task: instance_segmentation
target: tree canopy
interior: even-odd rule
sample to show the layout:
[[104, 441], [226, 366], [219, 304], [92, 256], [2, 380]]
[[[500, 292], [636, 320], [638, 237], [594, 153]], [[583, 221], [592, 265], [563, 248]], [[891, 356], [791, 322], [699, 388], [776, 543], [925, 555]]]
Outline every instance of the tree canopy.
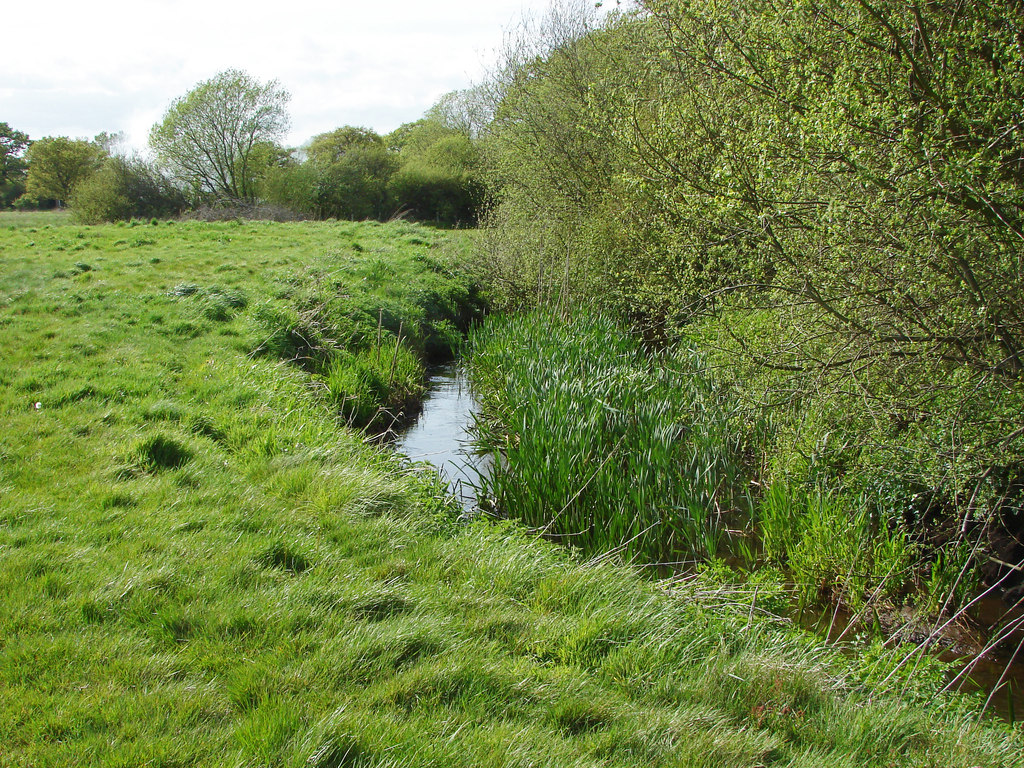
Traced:
[[320, 166], [326, 166], [339, 161], [349, 151], [358, 147], [384, 147], [384, 139], [371, 129], [355, 126], [344, 126], [330, 132], [319, 134], [312, 139], [306, 151], [309, 160]]
[[5, 122], [0, 122], [0, 207], [7, 206], [25, 191], [25, 181], [27, 170], [27, 163], [24, 156], [30, 142], [27, 134], [12, 128]]
[[267, 154], [258, 151], [261, 145], [279, 142], [289, 125], [287, 106], [290, 96], [275, 79], [263, 84], [242, 71], [231, 69], [200, 83], [187, 94], [173, 102], [161, 121], [152, 127], [149, 143], [160, 161], [180, 183], [190, 190], [195, 197], [248, 201], [256, 199], [259, 178], [266, 169], [258, 160]]
[[75, 140], [64, 137], [47, 137], [33, 142], [27, 152], [28, 167], [27, 194], [40, 200], [50, 199], [62, 204], [70, 200], [77, 186], [98, 170], [106, 154], [96, 143], [79, 139]]

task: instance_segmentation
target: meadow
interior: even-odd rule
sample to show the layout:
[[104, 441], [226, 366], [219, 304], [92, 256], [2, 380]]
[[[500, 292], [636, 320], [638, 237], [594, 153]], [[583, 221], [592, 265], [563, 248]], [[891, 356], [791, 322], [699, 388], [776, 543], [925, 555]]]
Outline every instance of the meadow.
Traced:
[[763, 611], [747, 592], [700, 578], [655, 582], [605, 558], [591, 562], [510, 522], [464, 521], [435, 474], [369, 439], [415, 405], [425, 362], [450, 356], [483, 304], [460, 266], [472, 235], [403, 223], [136, 222], [87, 228], [49, 217], [0, 216], [0, 766], [819, 766], [1017, 766], [1024, 751], [1021, 729], [979, 718], [977, 701], [937, 694], [943, 670], [928, 665], [911, 678], [897, 670], [898, 650], [849, 658]]

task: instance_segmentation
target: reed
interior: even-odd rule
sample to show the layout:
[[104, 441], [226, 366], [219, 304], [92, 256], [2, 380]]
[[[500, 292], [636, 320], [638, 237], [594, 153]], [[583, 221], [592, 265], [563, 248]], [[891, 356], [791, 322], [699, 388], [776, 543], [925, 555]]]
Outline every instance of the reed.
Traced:
[[589, 314], [566, 320], [541, 312], [490, 319], [470, 337], [469, 375], [481, 399], [484, 414], [476, 425], [481, 445], [501, 456], [492, 474], [482, 480], [481, 497], [498, 512], [515, 517], [564, 542], [592, 553], [618, 548], [628, 559], [709, 558], [718, 552], [728, 516], [747, 508], [741, 483], [737, 431], [727, 428], [733, 415], [726, 398], [702, 373], [700, 357], [690, 348], [651, 354], [609, 319]]

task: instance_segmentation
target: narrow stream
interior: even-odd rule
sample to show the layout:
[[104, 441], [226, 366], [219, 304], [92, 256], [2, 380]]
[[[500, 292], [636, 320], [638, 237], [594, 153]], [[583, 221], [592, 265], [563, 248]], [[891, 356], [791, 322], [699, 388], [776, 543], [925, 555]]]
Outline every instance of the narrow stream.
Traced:
[[[475, 450], [471, 431], [478, 406], [471, 392], [464, 372], [457, 362], [432, 370], [421, 414], [399, 435], [393, 446], [412, 460], [429, 462], [437, 468], [466, 513], [472, 513], [477, 507], [476, 489], [482, 477], [490, 468], [491, 457]], [[988, 692], [998, 689], [989, 702], [989, 709], [1012, 722], [1024, 712], [1024, 670], [1016, 653], [998, 654], [972, 663], [966, 687]], [[846, 615], [833, 609], [808, 612], [816, 618], [804, 615], [799, 623], [819, 635], [834, 639], [849, 632]], [[998, 621], [993, 617], [981, 617], [980, 625], [993, 630], [998, 624], [1006, 622], [1005, 615]], [[946, 661], [957, 662], [955, 655], [947, 651], [943, 656]], [[1013, 638], [1013, 644], [1024, 641], [1019, 635]]]
[[488, 470], [490, 461], [489, 456], [475, 452], [470, 432], [477, 407], [464, 372], [456, 362], [433, 370], [428, 382], [428, 391], [424, 400], [422, 412], [396, 440], [395, 448], [415, 461], [426, 461], [436, 466], [447, 483], [451, 492], [460, 502], [465, 513], [477, 508], [476, 491], [480, 476]]

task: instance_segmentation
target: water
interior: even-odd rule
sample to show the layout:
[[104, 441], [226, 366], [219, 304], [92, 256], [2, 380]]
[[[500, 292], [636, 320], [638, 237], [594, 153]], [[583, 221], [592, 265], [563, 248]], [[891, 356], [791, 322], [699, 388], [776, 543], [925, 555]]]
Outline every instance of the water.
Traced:
[[[950, 689], [978, 694], [986, 702], [985, 711], [1012, 722], [1020, 722], [1024, 709], [1024, 666], [1021, 662], [1024, 633], [1018, 626], [1024, 615], [1019, 606], [1008, 611], [1005, 603], [997, 598], [985, 598], [972, 612], [972, 618], [955, 621], [935, 639], [931, 652], [951, 666], [946, 678]], [[856, 621], [854, 615], [842, 607], [832, 606], [791, 611], [790, 617], [805, 629], [832, 642], [846, 641], [849, 653], [857, 653], [859, 645], [853, 640], [857, 633], [870, 628]], [[883, 634], [895, 631], [904, 617], [899, 613], [874, 616], [881, 622]], [[923, 643], [931, 627], [926, 625], [906, 639], [907, 647]], [[1005, 632], [1005, 640], [982, 655], [992, 638], [1003, 635], [1002, 627], [1016, 627]], [[915, 666], [912, 660], [908, 668]]]
[[464, 372], [457, 363], [435, 369], [430, 378], [422, 412], [396, 440], [395, 448], [415, 461], [426, 461], [436, 466], [446, 481], [452, 493], [460, 502], [465, 512], [471, 512], [477, 507], [476, 490], [480, 476], [488, 470], [489, 457], [474, 450], [472, 437], [470, 432], [477, 409], [477, 404], [470, 391]]
[[[437, 467], [465, 512], [472, 513], [477, 507], [476, 490], [481, 476], [489, 470], [491, 458], [475, 450], [471, 431], [478, 408], [463, 371], [457, 363], [433, 370], [422, 412], [396, 439], [395, 448], [415, 461], [426, 461]], [[997, 688], [988, 709], [1009, 720], [1019, 720], [1024, 710], [1024, 670], [1020, 658], [1024, 635], [1018, 633], [1010, 636], [1002, 649], [980, 660], [973, 657], [968, 644], [958, 652], [963, 664], [971, 660], [969, 672], [962, 684], [962, 688], [978, 690], [986, 694]], [[849, 623], [852, 617], [834, 607], [817, 612], [814, 618], [804, 615], [801, 625], [833, 640], [850, 634]], [[981, 614], [976, 619], [978, 627], [991, 631], [1000, 624], [1024, 622], [1022, 611], [1010, 616], [1001, 613], [995, 616], [993, 606], [1002, 605], [1001, 601], [991, 600], [982, 606]], [[948, 651], [942, 655], [946, 661], [957, 662], [958, 654]], [[980, 636], [976, 640], [979, 650], [984, 644]]]

